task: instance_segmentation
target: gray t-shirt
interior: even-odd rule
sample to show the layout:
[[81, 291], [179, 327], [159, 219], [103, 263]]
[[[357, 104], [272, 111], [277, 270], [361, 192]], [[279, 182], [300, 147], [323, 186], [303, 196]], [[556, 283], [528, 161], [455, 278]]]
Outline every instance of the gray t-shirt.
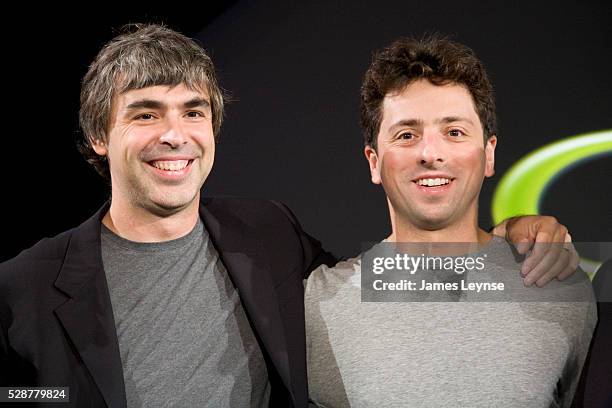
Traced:
[[189, 235], [173, 240], [159, 243], [137, 243], [123, 239], [102, 226], [102, 256], [111, 298], [124, 374], [128, 407], [204, 407], [263, 407], [268, 405], [270, 388], [264, 359], [241, 304], [240, 299], [200, 220]]
[[[553, 407], [570, 406], [596, 321], [596, 310], [589, 282], [577, 286], [586, 302], [467, 302], [463, 300], [447, 302], [361, 302], [361, 257], [338, 263], [333, 269], [323, 266], [314, 271], [305, 283], [305, 302], [309, 390], [311, 400], [322, 407], [498, 407]], [[496, 236], [483, 250], [488, 254], [487, 271], [493, 281], [518, 281], [515, 289], [521, 286], [520, 265], [515, 259], [509, 244]], [[542, 290], [537, 288], [523, 288], [527, 291]], [[548, 284], [554, 286], [560, 283], [555, 281]]]

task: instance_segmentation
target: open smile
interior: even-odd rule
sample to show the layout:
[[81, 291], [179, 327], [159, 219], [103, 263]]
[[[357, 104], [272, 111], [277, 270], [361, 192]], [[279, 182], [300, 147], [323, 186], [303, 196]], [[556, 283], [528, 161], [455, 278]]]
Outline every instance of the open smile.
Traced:
[[418, 190], [428, 193], [441, 193], [445, 192], [449, 190], [455, 179], [451, 177], [446, 176], [442, 177], [423, 177], [413, 180]]
[[419, 179], [415, 182], [421, 186], [434, 187], [439, 186], [446, 185], [451, 183], [452, 179], [446, 178], [422, 178], [424, 179]]
[[182, 178], [188, 174], [192, 166], [194, 159], [182, 159], [170, 160], [167, 159], [163, 160], [154, 160], [146, 163], [153, 168], [156, 174], [164, 178], [177, 180]]

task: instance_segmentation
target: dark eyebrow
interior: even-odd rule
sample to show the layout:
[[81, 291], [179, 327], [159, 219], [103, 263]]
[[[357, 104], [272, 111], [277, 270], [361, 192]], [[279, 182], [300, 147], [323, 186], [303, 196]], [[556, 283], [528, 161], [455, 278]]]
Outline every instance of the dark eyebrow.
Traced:
[[[140, 109], [153, 109], [155, 110], [164, 109], [168, 106], [161, 101], [149, 99], [141, 99], [131, 103], [126, 107], [126, 111], [132, 111]], [[209, 101], [204, 98], [196, 97], [190, 100], [189, 100], [183, 104], [184, 109], [189, 109], [199, 107], [206, 108], [210, 107]]]
[[[402, 119], [397, 122], [389, 127], [389, 131], [393, 133], [394, 129], [406, 126], [408, 127], [423, 126], [424, 122], [420, 119]], [[458, 122], [465, 122], [474, 125], [473, 121], [467, 117], [453, 116], [448, 116], [435, 120], [435, 124], [446, 124]]]
[[419, 119], [402, 119], [397, 122], [391, 126], [389, 127], [389, 131], [393, 131], [396, 128], [407, 126], [413, 127], [414, 126], [421, 126], [423, 125], [423, 121]]
[[199, 107], [204, 108], [208, 108], [210, 107], [210, 103], [207, 99], [203, 98], [196, 97], [184, 103], [184, 108], [188, 108], [187, 109]]
[[457, 122], [466, 122], [472, 125], [474, 125], [473, 121], [470, 119], [465, 117], [453, 116], [448, 116], [450, 117], [445, 117], [437, 120], [434, 122], [441, 124], [447, 124]]
[[156, 100], [146, 99], [142, 99], [133, 102], [126, 106], [126, 110], [131, 111], [139, 109], [161, 109], [165, 107], [165, 104], [161, 102]]

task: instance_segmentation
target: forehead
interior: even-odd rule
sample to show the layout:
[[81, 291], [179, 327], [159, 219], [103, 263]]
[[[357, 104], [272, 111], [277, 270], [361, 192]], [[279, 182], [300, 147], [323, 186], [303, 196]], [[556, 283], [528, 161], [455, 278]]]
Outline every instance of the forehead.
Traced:
[[446, 117], [465, 117], [474, 119], [474, 123], [479, 123], [478, 117], [472, 96], [465, 86], [453, 83], [442, 85], [434, 85], [427, 80], [423, 79], [413, 82], [399, 91], [388, 93], [383, 100], [383, 124], [391, 125], [399, 120], [412, 119], [419, 119], [425, 121]]

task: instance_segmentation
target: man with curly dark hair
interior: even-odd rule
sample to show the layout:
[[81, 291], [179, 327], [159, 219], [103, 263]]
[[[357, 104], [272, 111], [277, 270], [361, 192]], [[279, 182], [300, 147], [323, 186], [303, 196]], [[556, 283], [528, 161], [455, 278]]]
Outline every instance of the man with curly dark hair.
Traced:
[[[400, 39], [376, 54], [364, 78], [361, 95], [361, 119], [372, 182], [385, 188], [392, 233], [382, 242], [355, 258], [313, 271], [305, 284], [305, 302], [309, 389], [312, 400], [321, 407], [492, 407], [533, 407], [570, 406], [597, 319], [592, 289], [588, 277], [580, 270], [564, 282], [552, 281], [543, 289], [524, 286], [532, 281], [541, 286], [549, 277], [521, 276], [523, 264], [511, 243], [478, 227], [478, 199], [483, 180], [493, 175], [497, 134], [493, 88], [481, 63], [470, 48], [438, 36], [421, 39]], [[561, 235], [553, 249], [562, 264], [572, 256]], [[393, 264], [411, 257], [413, 267], [408, 272]], [[558, 277], [568, 277], [569, 269]]]

